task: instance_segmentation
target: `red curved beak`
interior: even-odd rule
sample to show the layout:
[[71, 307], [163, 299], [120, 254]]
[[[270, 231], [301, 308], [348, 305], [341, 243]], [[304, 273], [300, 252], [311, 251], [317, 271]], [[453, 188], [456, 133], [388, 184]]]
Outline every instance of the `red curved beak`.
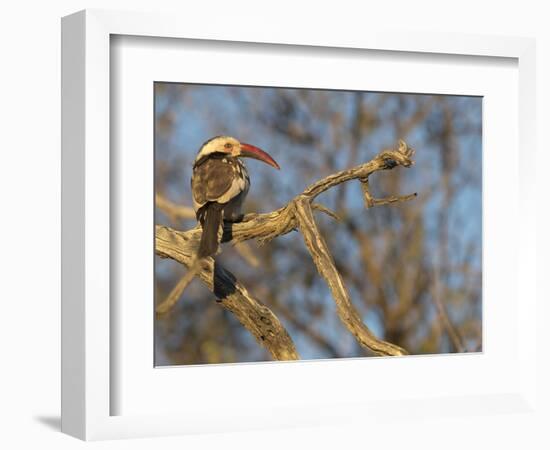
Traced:
[[267, 164], [277, 169], [280, 169], [280, 167], [276, 161], [266, 152], [255, 146], [245, 143], [241, 143], [240, 146], [241, 150], [240, 151], [240, 156], [253, 158], [262, 161]]

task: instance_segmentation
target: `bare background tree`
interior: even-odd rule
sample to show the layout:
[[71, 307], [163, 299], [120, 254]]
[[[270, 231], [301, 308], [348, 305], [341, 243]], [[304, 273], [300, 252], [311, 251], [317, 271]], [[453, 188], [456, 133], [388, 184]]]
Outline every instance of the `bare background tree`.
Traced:
[[[195, 226], [189, 190], [192, 161], [202, 142], [215, 135], [229, 134], [268, 150], [283, 167], [279, 174], [250, 161], [252, 185], [245, 208], [246, 212], [268, 212], [283, 206], [312, 183], [332, 173], [366, 162], [383, 148], [392, 148], [400, 137], [417, 149], [414, 170], [393, 170], [371, 176], [370, 191], [377, 197], [413, 192], [420, 193], [414, 201], [365, 210], [360, 183], [344, 183], [320, 195], [318, 200], [340, 216], [340, 223], [321, 213], [316, 220], [362, 319], [377, 336], [416, 354], [479, 351], [481, 347], [481, 98], [469, 97], [190, 85], [159, 83], [155, 85], [155, 143], [157, 212], [156, 223], [184, 230]], [[239, 281], [277, 315], [293, 339], [301, 359], [368, 356], [373, 353], [360, 346], [338, 318], [332, 297], [298, 233], [289, 233], [259, 248], [253, 240], [235, 247], [226, 244], [218, 258], [221, 264], [239, 277]], [[195, 279], [171, 313], [156, 320], [156, 362], [160, 365], [258, 361], [272, 359], [231, 313], [217, 306], [213, 294]], [[186, 269], [173, 261], [156, 258], [156, 302], [165, 299]]]

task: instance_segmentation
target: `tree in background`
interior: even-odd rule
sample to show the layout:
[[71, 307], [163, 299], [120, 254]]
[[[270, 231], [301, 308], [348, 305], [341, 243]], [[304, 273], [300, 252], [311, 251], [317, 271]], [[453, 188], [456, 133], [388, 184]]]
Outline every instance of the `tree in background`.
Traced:
[[[379, 197], [414, 191], [420, 195], [412, 201], [365, 210], [360, 184], [344, 183], [321, 195], [318, 200], [335, 212], [341, 221], [319, 215], [318, 224], [362, 319], [378, 337], [407, 349], [412, 354], [481, 351], [481, 171], [481, 98], [471, 97], [192, 85], [157, 83], [155, 87], [155, 145], [157, 208], [156, 222], [187, 230], [197, 223], [188, 208], [191, 204], [190, 179], [193, 159], [202, 142], [215, 135], [228, 134], [266, 149], [279, 161], [283, 171], [275, 174], [252, 162], [248, 164], [253, 183], [244, 209], [249, 212], [267, 212], [281, 207], [315, 180], [371, 159], [379, 149], [393, 146], [401, 138], [417, 149], [415, 170], [390, 171], [372, 176], [369, 187]], [[339, 322], [331, 295], [297, 233], [290, 233], [260, 247], [250, 241], [246, 246], [224, 246], [219, 261], [239, 277], [243, 284], [275, 312], [291, 335], [302, 359], [371, 356]], [[156, 363], [162, 365], [257, 361], [271, 358], [231, 314], [216, 305], [213, 294], [194, 280], [172, 313], [156, 320]], [[156, 299], [165, 299], [185, 269], [171, 260], [156, 259]]]

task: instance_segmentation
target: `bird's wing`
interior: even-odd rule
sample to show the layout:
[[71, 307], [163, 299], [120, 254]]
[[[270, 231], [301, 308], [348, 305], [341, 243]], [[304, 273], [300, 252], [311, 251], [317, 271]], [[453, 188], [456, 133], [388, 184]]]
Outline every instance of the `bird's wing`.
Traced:
[[235, 188], [235, 172], [232, 165], [222, 159], [215, 159], [213, 158], [206, 161], [202, 164], [194, 169], [192, 180], [192, 189], [194, 200], [199, 206], [209, 201], [220, 201], [223, 203], [229, 200], [233, 197], [230, 191]]

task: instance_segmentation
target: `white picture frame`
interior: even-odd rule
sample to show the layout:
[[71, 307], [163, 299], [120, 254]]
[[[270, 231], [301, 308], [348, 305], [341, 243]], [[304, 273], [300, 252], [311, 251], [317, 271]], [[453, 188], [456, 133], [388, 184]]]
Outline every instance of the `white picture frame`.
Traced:
[[[229, 28], [210, 23], [209, 27], [185, 17], [166, 15], [92, 10], [64, 17], [62, 24], [62, 104], [63, 108], [62, 159], [62, 431], [85, 440], [169, 435], [176, 434], [332, 423], [342, 421], [359, 421], [363, 417], [381, 417], [385, 420], [400, 421], [405, 414], [418, 415], [421, 410], [440, 415], [494, 414], [505, 411], [536, 413], [536, 338], [535, 273], [529, 269], [535, 253], [534, 186], [527, 169], [535, 148], [535, 47], [533, 39], [425, 33], [407, 33], [394, 30], [374, 30], [358, 33], [351, 31], [330, 37], [313, 29], [307, 36], [252, 24], [242, 28]], [[308, 398], [299, 406], [283, 401], [272, 407], [281, 414], [272, 414], [272, 420], [266, 422], [267, 412], [251, 414], [242, 407], [223, 407], [223, 398], [211, 414], [182, 412], [144, 411], [134, 414], [112, 414], [114, 389], [119, 387], [113, 382], [112, 367], [120, 355], [112, 350], [112, 338], [116, 333], [110, 302], [112, 290], [111, 269], [111, 188], [116, 182], [117, 173], [111, 173], [110, 149], [112, 138], [110, 127], [111, 89], [111, 39], [112, 35], [151, 37], [296, 46], [304, 48], [329, 48], [334, 52], [356, 49], [406, 53], [413, 59], [422, 55], [454, 55], [507, 58], [517, 61], [518, 91], [517, 99], [519, 144], [511, 143], [519, 159], [519, 175], [511, 175], [509, 198], [515, 202], [512, 209], [522, 219], [513, 224], [516, 232], [508, 244], [517, 255], [516, 292], [512, 293], [518, 312], [511, 339], [519, 364], [513, 377], [493, 392], [441, 395], [441, 390], [421, 392], [421, 398], [399, 394], [369, 401], [361, 398], [339, 402], [329, 400], [315, 404]], [[358, 369], [359, 362], [353, 360], [303, 366], [309, 377], [317, 377], [321, 371], [331, 371], [335, 377]], [[279, 377], [289, 376], [286, 363], [281, 365], [257, 365], [247, 369], [257, 374], [276, 371]], [[463, 370], [466, 363], [455, 358], [452, 370]], [[397, 361], [385, 359], [380, 362], [402, 370]], [[398, 414], [392, 413], [396, 400], [402, 405]], [[351, 378], [350, 387], [359, 381]], [[439, 363], [431, 362], [435, 370]]]

